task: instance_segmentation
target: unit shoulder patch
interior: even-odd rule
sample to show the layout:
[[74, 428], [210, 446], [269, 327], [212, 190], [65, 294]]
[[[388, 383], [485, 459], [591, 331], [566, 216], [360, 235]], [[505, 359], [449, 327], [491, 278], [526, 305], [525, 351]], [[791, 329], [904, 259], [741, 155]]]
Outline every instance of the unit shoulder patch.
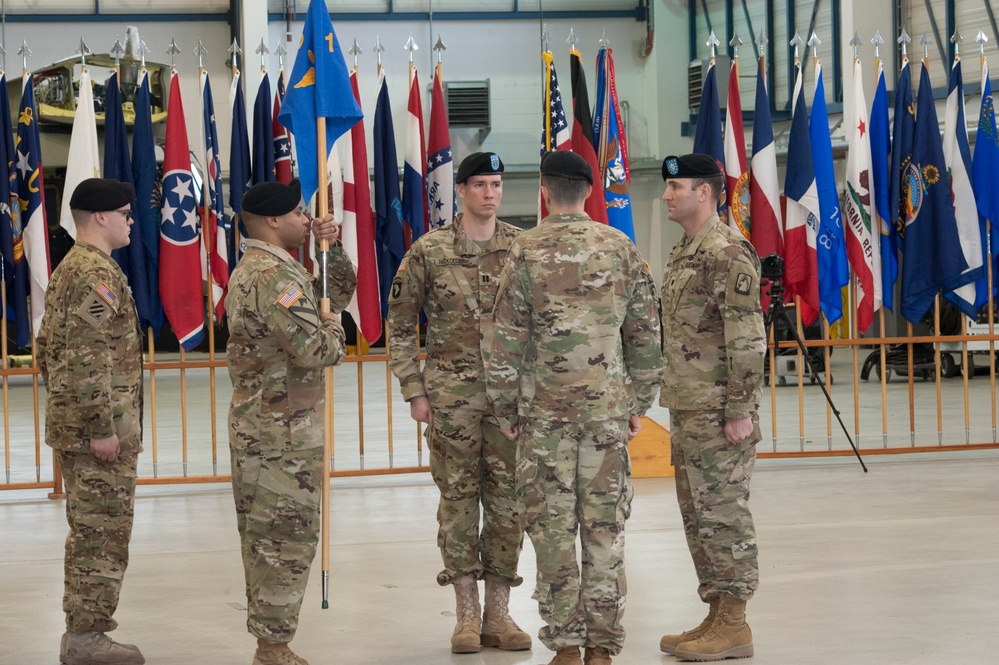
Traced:
[[116, 296], [105, 284], [101, 283], [90, 292], [75, 313], [86, 323], [96, 329], [113, 316], [114, 311], [113, 304], [116, 300]]
[[736, 279], [735, 288], [736, 293], [743, 295], [749, 295], [752, 285], [752, 279], [750, 275], [746, 273], [739, 273]]

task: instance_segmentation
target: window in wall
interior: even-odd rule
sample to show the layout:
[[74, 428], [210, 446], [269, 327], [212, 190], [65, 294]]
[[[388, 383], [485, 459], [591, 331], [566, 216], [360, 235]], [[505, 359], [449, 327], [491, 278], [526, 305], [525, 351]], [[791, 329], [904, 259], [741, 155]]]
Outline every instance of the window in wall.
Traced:
[[[758, 53], [755, 42], [762, 29], [769, 42], [765, 52], [768, 89], [771, 108], [775, 113], [789, 112], [793, 71], [792, 67], [793, 49], [788, 43], [796, 30], [805, 43], [814, 31], [821, 43], [818, 47], [818, 54], [822, 64], [827, 104], [833, 105], [842, 101], [842, 88], [838, 20], [838, 3], [833, 0], [692, 0], [689, 7], [691, 27], [690, 59], [706, 59], [710, 57], [710, 49], [705, 43], [712, 29], [721, 44], [718, 48], [719, 56], [731, 54], [730, 42], [734, 30], [744, 42], [739, 50], [740, 62], [740, 93], [743, 110], [750, 111], [755, 103], [756, 72]], [[812, 49], [804, 45], [798, 50], [805, 73], [806, 97], [810, 102], [814, 85]], [[728, 61], [718, 73], [719, 86], [726, 86], [728, 78]]]
[[[446, 12], [465, 12], [469, 13], [484, 12], [533, 12], [544, 11], [557, 12], [610, 11], [633, 10], [638, 6], [638, 0], [390, 0], [327, 0], [328, 9], [333, 13], [387, 13], [391, 10], [398, 13], [435, 11]], [[285, 0], [268, 0], [268, 11], [274, 13], [284, 13], [287, 7]], [[309, 0], [292, 0], [290, 10], [294, 13], [306, 12]]]
[[4, 7], [7, 14], [49, 14], [53, 13], [89, 15], [120, 14], [224, 13], [229, 10], [229, 0], [5, 0]]
[[[930, 81], [934, 89], [947, 89], [950, 69], [952, 63], [953, 49], [950, 39], [956, 28], [965, 39], [960, 46], [961, 53], [966, 57], [979, 51], [978, 45], [974, 40], [981, 29], [989, 41], [986, 45], [986, 54], [995, 48], [999, 35], [992, 0], [946, 0], [942, 2], [927, 3], [923, 1], [907, 0], [897, 0], [898, 16], [912, 39], [908, 52], [911, 63], [915, 64], [923, 58], [924, 50], [919, 42], [924, 33], [934, 41], [929, 50]], [[964, 77], [967, 84], [975, 80], [965, 65]], [[914, 68], [913, 73], [914, 78], [921, 73]]]

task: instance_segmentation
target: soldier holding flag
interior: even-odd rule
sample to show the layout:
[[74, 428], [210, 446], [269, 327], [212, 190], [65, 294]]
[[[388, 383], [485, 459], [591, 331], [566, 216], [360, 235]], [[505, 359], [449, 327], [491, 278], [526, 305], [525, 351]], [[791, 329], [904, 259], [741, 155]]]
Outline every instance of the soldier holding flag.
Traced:
[[[287, 647], [295, 633], [307, 579], [318, 541], [324, 446], [323, 412], [325, 401], [323, 368], [340, 363], [346, 353], [344, 332], [337, 313], [319, 311], [319, 285], [289, 253], [302, 245], [311, 223], [305, 216], [298, 182], [287, 185], [275, 182], [260, 183], [247, 190], [242, 201], [243, 221], [249, 236], [244, 254], [232, 276], [226, 303], [229, 318], [228, 365], [234, 391], [229, 416], [232, 481], [247, 585], [248, 631], [259, 639], [253, 665], [307, 665]], [[349, 258], [337, 243], [331, 251], [327, 285], [333, 312], [343, 311], [357, 283]], [[339, 233], [331, 214], [311, 224], [312, 233], [319, 241], [336, 242]]]

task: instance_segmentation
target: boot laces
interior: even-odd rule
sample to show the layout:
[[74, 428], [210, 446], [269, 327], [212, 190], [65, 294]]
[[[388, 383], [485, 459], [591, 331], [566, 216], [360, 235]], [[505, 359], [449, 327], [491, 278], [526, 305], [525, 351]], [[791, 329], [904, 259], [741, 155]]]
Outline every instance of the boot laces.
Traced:
[[475, 587], [471, 585], [464, 585], [458, 584], [460, 598], [458, 619], [460, 623], [471, 626], [478, 617], [478, 611], [475, 591]]

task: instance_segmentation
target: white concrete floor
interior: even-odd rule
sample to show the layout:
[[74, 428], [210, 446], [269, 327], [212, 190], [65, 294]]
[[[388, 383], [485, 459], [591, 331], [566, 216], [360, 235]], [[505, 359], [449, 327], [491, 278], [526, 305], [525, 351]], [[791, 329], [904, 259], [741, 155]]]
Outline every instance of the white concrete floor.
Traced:
[[[971, 452], [869, 457], [867, 475], [851, 457], [824, 462], [761, 460], [753, 482], [752, 506], [756, 517], [761, 555], [761, 589], [748, 607], [757, 655], [750, 662], [768, 665], [990, 664], [999, 662], [999, 452]], [[451, 655], [448, 648], [454, 610], [452, 589], [437, 587], [434, 578], [441, 564], [435, 543], [437, 490], [426, 475], [334, 480], [331, 609], [322, 610], [318, 556], [294, 647], [313, 664], [546, 664], [552, 655], [537, 642], [531, 652]], [[231, 494], [224, 484], [196, 487], [140, 486], [131, 559], [117, 616], [121, 624], [114, 637], [140, 645], [150, 665], [249, 665], [255, 642], [246, 632], [242, 574]], [[33, 491], [0, 493], [0, 665], [55, 665], [63, 622], [61, 609], [62, 545], [65, 533], [63, 503]], [[628, 598], [625, 651], [614, 662], [623, 665], [675, 662], [657, 651], [660, 634], [695, 626], [703, 613], [676, 506], [672, 479], [636, 479], [636, 497], [627, 535]], [[529, 540], [519, 565], [526, 584], [513, 592], [512, 611], [521, 626], [535, 635], [541, 624], [531, 595], [535, 568]]]

